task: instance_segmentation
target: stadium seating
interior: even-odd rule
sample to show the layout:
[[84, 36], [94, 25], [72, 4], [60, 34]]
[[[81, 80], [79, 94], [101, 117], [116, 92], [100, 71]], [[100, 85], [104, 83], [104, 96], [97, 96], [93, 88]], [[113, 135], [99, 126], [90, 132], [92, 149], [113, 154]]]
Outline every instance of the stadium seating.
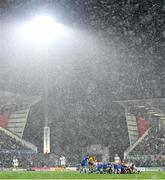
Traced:
[[22, 150], [27, 149], [25, 145], [24, 147], [23, 144], [12, 136], [9, 135], [9, 132], [8, 134], [6, 129], [5, 131], [0, 128], [0, 150], [1, 152], [6, 151], [11, 152], [9, 151]]
[[143, 116], [137, 116], [136, 119], [138, 131], [139, 137], [141, 137], [149, 128], [149, 120], [148, 120]]
[[[165, 99], [161, 98], [163, 99], [150, 99], [136, 100], [132, 100], [117, 102], [120, 104], [125, 108], [127, 124], [129, 137], [130, 141], [130, 145], [126, 151], [125, 150], [124, 155], [125, 159], [133, 161], [137, 166], [161, 166], [164, 164], [165, 160], [165, 149], [164, 151], [165, 143], [165, 109], [164, 110]], [[137, 135], [136, 136], [137, 139], [133, 139], [133, 135]]]
[[2, 168], [6, 168], [13, 167], [12, 163], [14, 155], [18, 158], [20, 167], [25, 167], [29, 166], [32, 162], [32, 159], [34, 155], [36, 155], [37, 151], [37, 147], [31, 143], [26, 140], [23, 139], [24, 130], [27, 123], [28, 114], [31, 106], [40, 100], [36, 97], [31, 97], [13, 93], [0, 91], [0, 100], [1, 98], [0, 105], [0, 167]]
[[12, 163], [13, 158], [14, 156], [21, 157], [21, 156], [26, 157], [27, 155], [36, 154], [37, 150], [37, 148], [33, 145], [14, 135], [10, 132], [9, 131], [4, 129], [5, 128], [0, 128], [0, 167], [3, 167], [8, 168], [13, 166]]
[[0, 127], [0, 134], [1, 132], [0, 136], [1, 140], [0, 143], [2, 144], [1, 147], [1, 153], [4, 149], [4, 151], [9, 150], [13, 147], [11, 146], [14, 146], [18, 144], [19, 144], [20, 148], [21, 146], [20, 150], [24, 150], [23, 146], [24, 147], [26, 148], [24, 149], [28, 149], [31, 150], [35, 152], [37, 152], [37, 147], [34, 145], [24, 140], [13, 134], [9, 131], [5, 129]]
[[155, 134], [152, 134], [151, 129], [150, 131], [146, 137], [130, 152], [130, 155], [155, 155], [160, 154], [160, 153], [162, 150], [164, 146], [164, 144], [163, 140], [160, 140], [162, 139]]
[[8, 113], [7, 112], [3, 112], [0, 116], [0, 127], [5, 128], [7, 127], [8, 121]]

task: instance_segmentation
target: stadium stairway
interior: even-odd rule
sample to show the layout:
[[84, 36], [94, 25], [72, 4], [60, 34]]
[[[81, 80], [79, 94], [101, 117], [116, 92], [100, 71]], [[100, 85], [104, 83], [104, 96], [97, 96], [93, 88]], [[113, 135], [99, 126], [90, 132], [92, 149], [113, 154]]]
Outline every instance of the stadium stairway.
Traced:
[[26, 124], [29, 111], [30, 107], [29, 109], [21, 110], [13, 112], [10, 113], [8, 120], [7, 128], [6, 129], [8, 130], [19, 137], [22, 138], [24, 130]]
[[132, 145], [138, 140], [138, 131], [137, 127], [136, 118], [135, 116], [128, 113], [126, 117], [127, 117], [127, 124], [129, 136], [131, 146]]

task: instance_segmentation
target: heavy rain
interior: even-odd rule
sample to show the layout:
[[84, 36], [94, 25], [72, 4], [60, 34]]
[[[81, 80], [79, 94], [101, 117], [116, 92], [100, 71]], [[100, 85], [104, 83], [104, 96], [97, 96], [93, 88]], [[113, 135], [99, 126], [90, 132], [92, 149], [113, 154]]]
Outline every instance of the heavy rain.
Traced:
[[0, 0], [0, 7], [0, 168], [12, 168], [14, 163], [17, 159], [20, 168], [46, 168], [63, 166], [61, 158], [65, 158], [65, 167], [78, 167], [83, 156], [94, 156], [98, 162], [113, 162], [116, 155], [120, 156], [121, 162], [130, 161], [138, 167], [165, 167], [165, 56], [165, 0], [148, 0], [144, 1], [138, 0]]

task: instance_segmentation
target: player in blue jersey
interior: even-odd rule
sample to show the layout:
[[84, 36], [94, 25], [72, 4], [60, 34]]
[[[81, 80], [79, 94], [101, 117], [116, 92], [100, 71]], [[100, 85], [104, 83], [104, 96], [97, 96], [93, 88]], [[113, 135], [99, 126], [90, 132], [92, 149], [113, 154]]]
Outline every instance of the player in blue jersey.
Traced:
[[107, 173], [111, 174], [114, 173], [114, 164], [110, 162], [107, 164]]
[[117, 174], [121, 174], [122, 168], [122, 164], [114, 164], [114, 173]]
[[101, 162], [97, 162], [95, 166], [96, 166], [96, 171], [101, 174], [108, 172], [107, 171], [108, 165], [105, 163]]
[[80, 173], [83, 172], [87, 173], [88, 171], [88, 156], [86, 156], [82, 158], [80, 165], [81, 165], [80, 169]]

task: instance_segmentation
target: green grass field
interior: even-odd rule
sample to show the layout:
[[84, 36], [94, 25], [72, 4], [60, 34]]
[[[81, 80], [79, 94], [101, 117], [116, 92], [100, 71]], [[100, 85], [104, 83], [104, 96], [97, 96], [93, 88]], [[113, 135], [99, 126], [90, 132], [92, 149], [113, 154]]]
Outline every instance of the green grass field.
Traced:
[[32, 171], [34, 172], [26, 171], [22, 172], [0, 172], [0, 179], [165, 179], [165, 172], [145, 172], [138, 174], [81, 174], [77, 172], [59, 172], [55, 171], [43, 172], [38, 172]]

